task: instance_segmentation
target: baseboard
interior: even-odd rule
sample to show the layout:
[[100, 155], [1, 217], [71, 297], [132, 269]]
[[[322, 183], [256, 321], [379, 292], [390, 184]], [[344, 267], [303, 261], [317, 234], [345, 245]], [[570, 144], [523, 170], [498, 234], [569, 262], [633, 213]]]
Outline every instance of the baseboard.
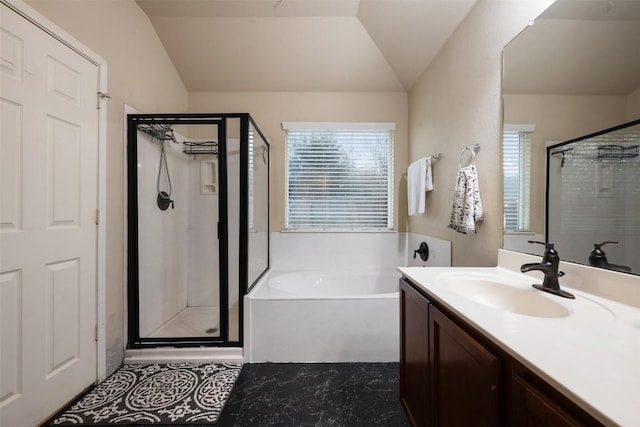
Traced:
[[138, 349], [129, 349], [125, 351], [125, 355], [124, 364], [157, 364], [186, 362], [197, 363], [240, 363], [244, 362], [243, 348], [239, 347], [211, 348], [160, 348]]

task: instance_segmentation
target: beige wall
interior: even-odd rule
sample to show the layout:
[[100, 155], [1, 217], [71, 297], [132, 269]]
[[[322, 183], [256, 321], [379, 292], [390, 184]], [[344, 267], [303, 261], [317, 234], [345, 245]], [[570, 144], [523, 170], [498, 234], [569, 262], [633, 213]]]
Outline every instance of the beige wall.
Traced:
[[640, 119], [640, 87], [628, 96], [627, 101], [628, 101], [627, 108], [627, 117], [626, 121], [631, 121]]
[[[438, 152], [445, 156], [433, 166], [434, 190], [427, 195], [427, 213], [409, 218], [409, 231], [452, 241], [452, 265], [457, 266], [490, 266], [496, 263], [498, 250], [502, 245], [501, 91], [501, 53], [503, 46], [519, 33], [535, 17], [551, 3], [547, 0], [533, 1], [511, 1], [479, 0], [422, 76], [409, 95], [409, 161]], [[478, 142], [482, 148], [476, 160], [486, 218], [475, 235], [463, 235], [448, 228], [459, 152], [467, 145]]]
[[546, 141], [562, 142], [621, 124], [626, 121], [627, 97], [623, 96], [574, 96], [552, 95], [505, 95], [504, 100], [504, 117], [505, 123], [514, 124], [536, 124], [536, 129], [532, 137], [532, 156], [531, 163], [532, 171], [531, 226], [533, 231], [544, 234], [545, 196], [545, 170]]
[[396, 122], [394, 163], [395, 187], [395, 229], [405, 230], [404, 220], [407, 211], [406, 200], [406, 187], [400, 187], [401, 177], [407, 166], [408, 112], [408, 101], [407, 94], [403, 92], [358, 93], [326, 93], [296, 92], [262, 93], [248, 92], [217, 93], [200, 92], [189, 94], [189, 111], [194, 112], [219, 112], [250, 113], [265, 136], [270, 140], [271, 150], [271, 205], [272, 231], [284, 229], [285, 185], [284, 177], [285, 157], [285, 134], [281, 127], [282, 121], [373, 122]]
[[181, 112], [187, 109], [187, 92], [147, 17], [133, 0], [103, 1], [28, 1], [31, 6], [106, 60], [108, 65], [108, 93], [112, 98], [108, 101], [107, 150], [107, 185], [106, 300], [106, 325], [107, 373], [112, 372], [120, 365], [123, 357], [125, 308], [124, 303], [124, 209], [125, 185], [123, 104], [129, 104], [141, 112]]

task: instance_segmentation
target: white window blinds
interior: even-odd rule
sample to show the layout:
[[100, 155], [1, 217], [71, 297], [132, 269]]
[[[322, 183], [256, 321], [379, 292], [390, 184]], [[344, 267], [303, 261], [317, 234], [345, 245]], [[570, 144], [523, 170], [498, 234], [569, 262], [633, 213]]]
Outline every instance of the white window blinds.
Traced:
[[249, 126], [248, 139], [248, 191], [249, 195], [248, 200], [248, 221], [249, 231], [254, 229], [254, 177], [255, 176], [254, 169], [255, 164], [254, 163], [254, 136], [253, 125]]
[[525, 231], [530, 229], [530, 213], [531, 159], [531, 135], [534, 127], [531, 125], [504, 126], [503, 140], [504, 202], [504, 231]]
[[394, 124], [378, 123], [368, 124], [330, 123], [283, 123], [287, 138], [286, 185], [286, 229], [324, 229], [328, 230], [343, 229], [391, 229], [393, 225], [392, 207], [393, 203], [392, 184]]

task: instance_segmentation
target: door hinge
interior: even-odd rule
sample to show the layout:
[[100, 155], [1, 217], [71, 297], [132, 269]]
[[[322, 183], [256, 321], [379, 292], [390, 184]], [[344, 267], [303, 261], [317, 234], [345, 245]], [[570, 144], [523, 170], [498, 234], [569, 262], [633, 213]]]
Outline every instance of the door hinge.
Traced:
[[99, 339], [99, 328], [97, 324], [95, 326], [95, 338], [94, 336], [96, 343]]
[[100, 210], [98, 209], [96, 209], [95, 222], [96, 225], [99, 225], [100, 223]]
[[97, 109], [100, 109], [101, 107], [101, 100], [108, 99], [112, 98], [106, 93], [100, 92], [101, 91], [97, 92], [98, 99], [97, 100]]

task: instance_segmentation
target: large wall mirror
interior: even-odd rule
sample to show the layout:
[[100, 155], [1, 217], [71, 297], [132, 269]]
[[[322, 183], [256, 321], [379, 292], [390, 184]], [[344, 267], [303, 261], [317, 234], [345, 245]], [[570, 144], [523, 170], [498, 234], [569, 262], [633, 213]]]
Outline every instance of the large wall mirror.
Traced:
[[[640, 119], [640, 0], [557, 0], [503, 49], [503, 88], [505, 147], [504, 170], [505, 194], [505, 249], [539, 254], [541, 247], [527, 244], [529, 239], [544, 240], [547, 225], [546, 210], [546, 157], [547, 147], [573, 140]], [[607, 217], [589, 218], [591, 230], [584, 231], [586, 240], [595, 240], [578, 248], [574, 241], [563, 241], [562, 233], [550, 229], [549, 240], [555, 242], [562, 259], [587, 264], [590, 253], [610, 221], [622, 221], [619, 214], [615, 219]], [[610, 263], [639, 266], [631, 271], [640, 275], [640, 231], [636, 227], [633, 238], [603, 247]], [[558, 212], [552, 204], [572, 202], [568, 197], [549, 198], [550, 212]], [[554, 167], [554, 162], [562, 162], [562, 154], [551, 155], [549, 167]], [[582, 199], [593, 196], [597, 189], [589, 188]], [[575, 186], [572, 195], [580, 198], [581, 187]], [[640, 217], [637, 210], [624, 218]], [[597, 171], [597, 159], [589, 166]], [[575, 216], [585, 209], [572, 209]], [[565, 165], [571, 155], [565, 152]], [[627, 166], [632, 160], [627, 159], [623, 163]], [[628, 197], [622, 191], [619, 197]], [[617, 203], [609, 199], [609, 205]], [[613, 209], [601, 209], [602, 213]]]

